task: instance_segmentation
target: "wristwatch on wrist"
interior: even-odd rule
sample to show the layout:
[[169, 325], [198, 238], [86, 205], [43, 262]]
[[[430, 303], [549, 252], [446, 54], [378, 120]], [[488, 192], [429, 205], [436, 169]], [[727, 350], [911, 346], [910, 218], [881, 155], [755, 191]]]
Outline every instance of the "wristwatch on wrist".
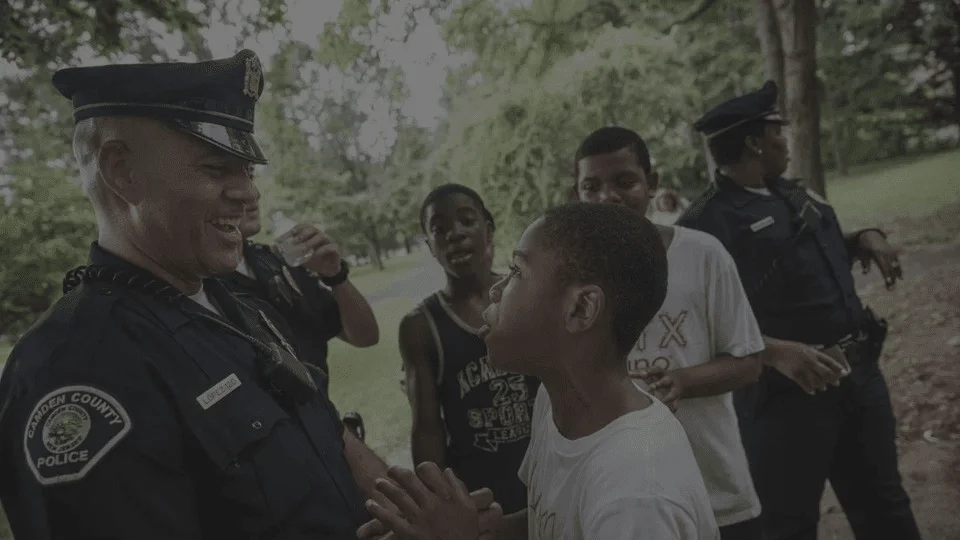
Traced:
[[321, 276], [320, 279], [322, 283], [329, 287], [333, 287], [342, 284], [348, 279], [349, 271], [349, 266], [345, 260], [341, 259], [340, 271], [335, 275], [328, 277]]

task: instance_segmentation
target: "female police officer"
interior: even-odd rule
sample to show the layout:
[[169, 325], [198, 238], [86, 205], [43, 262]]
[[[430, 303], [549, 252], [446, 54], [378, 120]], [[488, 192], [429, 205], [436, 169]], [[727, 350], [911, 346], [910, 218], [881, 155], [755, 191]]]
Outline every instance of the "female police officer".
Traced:
[[66, 293], [17, 344], [0, 380], [0, 496], [17, 538], [352, 538], [357, 527], [368, 519], [361, 496], [386, 466], [350, 435], [346, 435], [313, 371], [297, 360], [283, 323], [267, 306], [240, 302], [211, 277], [237, 268], [242, 238], [237, 224], [255, 195], [250, 168], [266, 159], [252, 136], [254, 105], [263, 88], [262, 71], [255, 53], [244, 51], [229, 59], [191, 64], [120, 65], [60, 70], [54, 77], [55, 87], [74, 104], [76, 153], [82, 173], [82, 186], [96, 213], [100, 236], [91, 248], [90, 265], [68, 274]]
[[743, 433], [754, 482], [761, 500], [765, 532], [770, 540], [816, 539], [820, 500], [825, 480], [829, 478], [858, 539], [891, 538], [910, 540], [920, 538], [897, 468], [894, 419], [885, 382], [877, 364], [886, 328], [859, 302], [850, 270], [853, 260], [876, 261], [889, 287], [901, 276], [896, 254], [878, 229], [861, 230], [844, 237], [833, 209], [821, 197], [781, 177], [787, 166], [787, 144], [781, 133], [782, 120], [776, 110], [777, 87], [770, 81], [761, 90], [723, 103], [703, 116], [694, 126], [707, 135], [710, 150], [720, 168], [714, 185], [694, 203], [677, 224], [715, 234], [733, 256], [762, 332], [767, 336], [766, 363], [775, 369], [762, 374], [754, 403], [740, 402]]

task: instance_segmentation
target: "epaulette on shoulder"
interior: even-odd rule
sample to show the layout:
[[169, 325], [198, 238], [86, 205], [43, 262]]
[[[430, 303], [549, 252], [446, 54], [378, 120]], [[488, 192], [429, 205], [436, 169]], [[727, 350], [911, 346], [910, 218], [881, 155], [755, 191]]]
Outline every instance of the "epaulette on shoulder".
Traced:
[[801, 187], [806, 188], [806, 183], [802, 180], [804, 179], [796, 178], [791, 179], [783, 178], [782, 180], [788, 188], [792, 188]]
[[249, 247], [255, 251], [260, 252], [272, 252], [269, 246], [265, 244], [250, 241], [248, 243]]
[[[283, 265], [283, 259], [274, 252], [269, 245], [253, 242], [249, 242], [249, 247], [250, 245], [252, 255], [262, 260], [267, 260], [276, 265]], [[275, 268], [275, 270], [279, 270], [279, 268]]]
[[711, 199], [719, 192], [719, 189], [715, 183], [711, 183], [709, 187], [695, 199], [678, 220], [678, 222], [686, 222], [695, 221], [702, 213]]
[[42, 363], [49, 359], [55, 350], [65, 346], [79, 354], [89, 354], [106, 327], [118, 299], [116, 295], [102, 294], [103, 284], [95, 283], [85, 283], [69, 291], [51, 305], [18, 340], [17, 348], [21, 351], [24, 347], [30, 350], [30, 356], [37, 361], [31, 363], [31, 369], [39, 369]]

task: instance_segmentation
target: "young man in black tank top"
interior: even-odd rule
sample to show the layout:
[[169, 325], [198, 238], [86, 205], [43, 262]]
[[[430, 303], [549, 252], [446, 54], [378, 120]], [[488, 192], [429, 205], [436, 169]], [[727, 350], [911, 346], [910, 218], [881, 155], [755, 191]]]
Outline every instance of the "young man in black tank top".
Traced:
[[531, 414], [538, 382], [535, 378], [500, 371], [488, 364], [486, 347], [476, 330], [483, 324], [482, 313], [490, 303], [489, 289], [500, 278], [492, 270], [494, 223], [478, 194], [463, 185], [449, 184], [437, 188], [426, 197], [421, 209], [420, 220], [431, 251], [446, 273], [446, 287], [427, 298], [401, 321], [399, 332], [400, 347], [406, 374], [406, 388], [413, 412], [412, 453], [415, 465], [427, 461], [452, 468], [471, 491], [488, 486], [506, 513], [526, 507], [526, 488], [517, 476], [530, 436]]

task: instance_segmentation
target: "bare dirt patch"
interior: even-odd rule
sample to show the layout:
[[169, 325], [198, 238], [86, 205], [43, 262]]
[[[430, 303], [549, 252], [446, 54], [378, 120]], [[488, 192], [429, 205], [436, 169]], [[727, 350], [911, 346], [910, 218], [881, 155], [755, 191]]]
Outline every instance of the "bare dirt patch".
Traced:
[[[875, 272], [863, 277], [855, 268], [862, 299], [890, 322], [889, 335], [881, 361], [898, 421], [898, 447], [901, 458], [900, 469], [924, 538], [934, 540], [960, 540], [960, 386], [960, 217], [960, 205], [950, 205], [926, 218], [894, 220], [888, 228], [892, 240], [906, 246], [901, 257], [906, 279], [892, 291], [886, 291]], [[847, 521], [833, 493], [828, 490], [823, 500], [820, 538], [824, 540], [854, 540]], [[927, 244], [931, 240], [949, 243]]]

